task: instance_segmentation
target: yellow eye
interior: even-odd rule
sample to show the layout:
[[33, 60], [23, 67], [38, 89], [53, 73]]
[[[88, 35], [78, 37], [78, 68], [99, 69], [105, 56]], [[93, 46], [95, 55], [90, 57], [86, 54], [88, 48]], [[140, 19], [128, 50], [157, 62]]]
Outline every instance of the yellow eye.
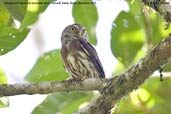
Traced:
[[80, 35], [83, 36], [83, 32], [81, 32]]
[[86, 32], [87, 31], [83, 29], [82, 33], [85, 34]]
[[71, 27], [70, 29], [71, 31], [75, 31], [77, 29], [75, 27]]
[[83, 31], [79, 34], [82, 36], [85, 34], [86, 30], [81, 30]]

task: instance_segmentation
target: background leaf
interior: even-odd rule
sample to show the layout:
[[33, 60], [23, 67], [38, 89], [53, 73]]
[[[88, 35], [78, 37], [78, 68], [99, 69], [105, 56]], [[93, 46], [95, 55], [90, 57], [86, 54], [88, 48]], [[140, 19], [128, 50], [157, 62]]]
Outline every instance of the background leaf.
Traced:
[[[0, 97], [0, 108], [3, 107], [8, 107], [9, 105], [9, 99], [6, 97]], [[0, 84], [7, 84], [8, 80], [7, 82], [7, 78], [5, 74], [0, 67]]]
[[[73, 15], [74, 21], [75, 23], [79, 23], [85, 26], [86, 29], [88, 33], [89, 39], [90, 42], [95, 45], [97, 41], [96, 38], [96, 25], [98, 20], [98, 16], [96, 7], [92, 2], [92, 0], [76, 0], [76, 4], [73, 5], [72, 13]], [[88, 4], [83, 3], [85, 4], [79, 4], [82, 2], [86, 2]]]
[[92, 95], [92, 92], [84, 93], [86, 92], [73, 92], [71, 93], [58, 93], [49, 95], [44, 101], [33, 110], [32, 114], [56, 114], [60, 112], [62, 114], [70, 114], [78, 109], [81, 104], [91, 99]]
[[28, 26], [33, 24], [38, 20], [39, 14], [40, 14], [45, 11], [45, 10], [48, 6], [53, 0], [42, 0], [44, 1], [40, 0], [35, 1], [33, 0], [28, 0], [28, 2], [37, 2], [40, 4], [29, 4], [27, 8], [27, 10], [25, 14], [24, 18], [22, 22], [22, 26], [21, 24], [22, 27], [25, 26], [23, 27]]
[[[69, 114], [74, 111], [76, 111], [81, 104], [87, 101], [91, 98], [92, 94], [92, 92], [85, 93], [81, 92], [74, 92], [72, 93], [59, 93], [48, 95], [46, 99], [39, 105], [33, 110], [32, 114], [57, 114], [55, 113], [60, 112], [63, 114]], [[44, 54], [39, 57], [36, 63], [32, 69], [25, 78], [28, 81], [35, 82], [46, 81], [63, 80], [67, 78], [68, 77], [68, 73], [65, 72], [64, 69], [60, 55], [60, 50], [54, 50]]]
[[7, 79], [6, 75], [5, 74], [0, 67], [0, 84], [6, 84], [8, 82]]
[[27, 4], [21, 4], [21, 2], [26, 3], [27, 3], [27, 0], [21, 0], [23, 1], [15, 0], [2, 0], [4, 4], [10, 13], [11, 15], [12, 16], [17, 20], [21, 22], [22, 22], [22, 21], [24, 17], [26, 12]]
[[[171, 110], [171, 106], [169, 101], [171, 100], [170, 93], [171, 95], [171, 90], [170, 92], [171, 86], [171, 82], [170, 84], [171, 79], [170, 78], [166, 78], [165, 77], [164, 82], [161, 83], [159, 80], [159, 78], [150, 78], [143, 86], [137, 90], [131, 93], [128, 98], [124, 99], [123, 101], [118, 104], [118, 108], [117, 108], [115, 113], [120, 114], [157, 114], [169, 114]], [[136, 98], [136, 102], [135, 100]], [[145, 91], [142, 91], [143, 90]], [[125, 108], [126, 107], [128, 108]]]
[[12, 18], [8, 10], [5, 6], [1, 0], [0, 3], [0, 25], [7, 25], [11, 23], [11, 20]]
[[[3, 3], [10, 13], [11, 15], [12, 16], [17, 20], [21, 22], [23, 24], [20, 26], [25, 27], [31, 25], [37, 21], [38, 19], [39, 14], [44, 11], [45, 11], [45, 10], [50, 3], [51, 2], [54, 0], [43, 0], [45, 1], [37, 0], [24, 0], [20, 1], [16, 0], [3, 0]], [[31, 4], [31, 2], [35, 2], [35, 4]]]
[[66, 71], [64, 69], [60, 55], [60, 50], [54, 50], [49, 52], [48, 52], [44, 54], [39, 57], [36, 63], [29, 73], [27, 75], [25, 78], [27, 81], [33, 82], [50, 81], [59, 80], [63, 80], [67, 78], [68, 77], [68, 73], [66, 73]]
[[27, 28], [17, 29], [12, 27], [8, 27], [6, 26], [0, 25], [0, 55], [1, 55], [5, 54], [14, 49], [24, 40], [27, 35], [29, 31]]
[[[1, 55], [5, 54], [14, 49], [24, 40], [29, 32], [29, 29], [27, 29], [27, 26], [31, 25], [37, 21], [38, 19], [39, 14], [44, 11], [52, 0], [45, 0], [43, 1], [44, 3], [47, 2], [47, 4], [40, 4], [40, 1], [38, 0], [39, 4], [28, 4], [29, 2], [33, 2], [32, 0], [26, 0], [22, 1], [14, 0], [2, 0], [4, 1], [0, 1], [0, 22], [0, 55]], [[18, 20], [22, 23], [19, 29], [14, 28], [11, 22], [12, 18], [10, 17], [13, 17]], [[9, 24], [10, 22], [11, 24], [11, 25]], [[35, 2], [37, 1], [33, 1]]]
[[132, 14], [122, 11], [119, 15], [114, 22], [115, 24], [116, 25], [112, 28], [111, 37], [112, 35], [111, 44], [111, 48], [114, 55], [114, 56], [126, 66], [130, 65], [134, 59], [138, 51], [142, 48], [144, 41], [144, 37], [145, 37], [144, 33], [139, 24]]

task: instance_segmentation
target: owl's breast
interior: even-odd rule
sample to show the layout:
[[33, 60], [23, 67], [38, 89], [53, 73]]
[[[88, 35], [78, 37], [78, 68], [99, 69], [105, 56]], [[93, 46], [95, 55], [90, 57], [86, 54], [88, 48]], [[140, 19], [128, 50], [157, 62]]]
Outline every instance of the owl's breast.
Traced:
[[89, 58], [84, 52], [80, 51], [75, 51], [75, 53], [69, 53], [67, 57], [68, 69], [68, 70], [73, 77], [73, 78], [78, 79], [78, 78], [82, 79], [87, 78], [95, 77], [99, 74], [98, 73], [94, 65], [89, 59]]

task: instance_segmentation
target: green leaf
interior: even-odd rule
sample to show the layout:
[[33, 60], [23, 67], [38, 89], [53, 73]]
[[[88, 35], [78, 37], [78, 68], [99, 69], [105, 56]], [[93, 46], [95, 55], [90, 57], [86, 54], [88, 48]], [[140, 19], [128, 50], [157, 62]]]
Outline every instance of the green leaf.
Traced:
[[134, 15], [135, 16], [141, 16], [142, 8], [142, 3], [140, 1], [136, 0], [131, 0], [127, 1], [130, 9], [129, 12], [130, 13]]
[[142, 1], [136, 0], [129, 0], [131, 1], [127, 1], [129, 6], [129, 12], [128, 13], [132, 15], [132, 17], [137, 21], [135, 22], [139, 24], [139, 27], [140, 25], [142, 30], [143, 29], [145, 28], [144, 19], [144, 15], [142, 9], [143, 11], [143, 6], [141, 2]]
[[[137, 0], [133, 0], [131, 1], [127, 1], [129, 5], [130, 8], [129, 13], [133, 14], [138, 23], [142, 26], [142, 29], [148, 29], [145, 27], [150, 27], [148, 28], [150, 31], [150, 39], [151, 37], [150, 41], [151, 41], [150, 43], [154, 45], [155, 45], [161, 41], [164, 37], [168, 36], [168, 35], [171, 31], [171, 29], [166, 30], [164, 29], [165, 27], [163, 21], [164, 23], [164, 21], [160, 14], [156, 13], [153, 12], [155, 11], [147, 10], [147, 8], [144, 8], [141, 2]], [[144, 11], [143, 13], [142, 10], [146, 10], [147, 15], [144, 15]], [[150, 17], [146, 17], [147, 19], [146, 21], [145, 18], [145, 16], [149, 16]], [[149, 25], [146, 24], [148, 23]]]
[[8, 25], [9, 24], [11, 20], [11, 16], [8, 10], [2, 2], [1, 0], [0, 3], [0, 25]]
[[170, 72], [171, 70], [171, 62], [168, 63], [162, 68], [164, 72]]
[[9, 105], [9, 99], [6, 97], [1, 97], [0, 100], [0, 108], [8, 107]]
[[145, 37], [144, 32], [139, 24], [133, 15], [129, 13], [122, 11], [119, 15], [114, 22], [115, 24], [116, 25], [112, 28], [111, 35], [112, 36], [111, 43], [111, 48], [113, 53], [116, 58], [126, 66], [129, 66], [133, 61], [137, 53], [142, 47], [144, 40]]
[[128, 69], [126, 68], [125, 67], [122, 63], [123, 62], [118, 61], [117, 65], [114, 70], [112, 74], [112, 76], [115, 76]]
[[[92, 0], [76, 0], [75, 4], [73, 6], [72, 13], [74, 18], [74, 22], [77, 23], [79, 23], [86, 27], [86, 31], [87, 30], [90, 42], [95, 45], [97, 41], [96, 38], [96, 25], [98, 20], [98, 16], [96, 7], [92, 2]], [[86, 2], [87, 4], [84, 3]]]
[[[20, 1], [16, 0], [4, 0], [1, 2], [0, 0], [0, 55], [1, 55], [5, 54], [14, 49], [25, 39], [29, 31], [26, 27], [36, 22], [38, 19], [39, 14], [45, 10], [52, 0], [45, 0], [42, 2], [38, 0], [37, 1], [29, 0]], [[12, 26], [8, 26], [12, 19], [10, 18], [13, 17], [21, 22], [22, 22], [20, 29], [13, 28]], [[36, 4], [31, 4], [31, 2], [33, 2]]]
[[[171, 82], [170, 84], [171, 79], [169, 78], [164, 78], [164, 81], [162, 82], [158, 81], [160, 80], [159, 77], [157, 78], [150, 78], [142, 87], [135, 91], [130, 94], [130, 96], [125, 99], [118, 104], [118, 108], [115, 111], [115, 113], [120, 114], [147, 114], [148, 112], [151, 114], [169, 114], [171, 110], [171, 104], [170, 106], [171, 96], [170, 98], [171, 90]], [[144, 90], [146, 91], [141, 91]], [[137, 100], [136, 102], [134, 101]], [[126, 107], [128, 108], [125, 108]]]
[[20, 1], [16, 0], [3, 0], [3, 2], [5, 6], [13, 17], [22, 23], [21, 26], [22, 27], [24, 27], [34, 24], [38, 19], [39, 14], [43, 12], [53, 0], [25, 0]]
[[[22, 22], [22, 25], [20, 26], [27, 26], [31, 25], [37, 21], [40, 13], [44, 12], [46, 8], [47, 8], [50, 3], [51, 2], [54, 0], [42, 0], [44, 1], [40, 0], [36, 0], [38, 1], [34, 1], [36, 3], [34, 4], [28, 4], [27, 10], [25, 14], [24, 18]], [[28, 0], [28, 2], [34, 2], [32, 1], [34, 0]]]
[[7, 79], [6, 75], [5, 74], [0, 67], [0, 84], [6, 84], [8, 82]]
[[22, 21], [24, 17], [26, 12], [27, 4], [20, 4], [20, 2], [26, 3], [27, 1], [28, 0], [23, 0], [19, 2], [18, 0], [2, 0], [4, 4], [12, 16], [17, 20], [21, 22], [22, 22]]
[[[8, 107], [9, 105], [9, 99], [7, 97], [4, 97], [0, 98], [0, 108], [3, 107]], [[6, 75], [5, 74], [0, 67], [0, 84], [6, 84], [8, 82], [7, 79]]]
[[0, 26], [0, 55], [1, 55], [5, 54], [14, 49], [25, 39], [29, 31], [27, 28], [23, 28], [19, 29], [14, 28], [1, 25]]
[[68, 73], [66, 73], [66, 71], [64, 69], [60, 55], [60, 50], [54, 50], [50, 52], [44, 54], [39, 57], [36, 63], [29, 73], [27, 75], [25, 78], [27, 81], [36, 82], [47, 81], [62, 80], [66, 79], [68, 77]]
[[31, 114], [56, 114], [60, 112], [60, 114], [70, 114], [78, 109], [81, 104], [91, 99], [92, 95], [92, 93], [91, 92], [87, 93], [81, 92], [74, 92], [70, 93], [58, 93], [49, 95], [42, 103], [35, 108]]
[[[162, 31], [164, 30], [162, 26], [165, 25], [161, 23], [163, 23], [160, 16], [156, 14], [153, 13], [155, 12], [149, 12], [150, 18], [150, 28], [151, 26], [152, 37], [151, 41], [153, 45], [155, 45], [160, 42], [163, 38], [161, 32]], [[161, 30], [162, 27], [163, 30]]]

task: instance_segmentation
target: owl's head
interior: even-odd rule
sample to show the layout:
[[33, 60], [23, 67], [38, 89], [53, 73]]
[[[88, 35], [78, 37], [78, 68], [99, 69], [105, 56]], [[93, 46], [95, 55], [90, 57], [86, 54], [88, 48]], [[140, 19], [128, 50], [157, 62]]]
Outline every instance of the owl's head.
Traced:
[[74, 24], [70, 25], [65, 28], [62, 33], [61, 40], [62, 44], [63, 44], [69, 41], [73, 41], [72, 40], [81, 38], [87, 41], [88, 39], [88, 37], [85, 27], [81, 26], [83, 25], [77, 24]]

